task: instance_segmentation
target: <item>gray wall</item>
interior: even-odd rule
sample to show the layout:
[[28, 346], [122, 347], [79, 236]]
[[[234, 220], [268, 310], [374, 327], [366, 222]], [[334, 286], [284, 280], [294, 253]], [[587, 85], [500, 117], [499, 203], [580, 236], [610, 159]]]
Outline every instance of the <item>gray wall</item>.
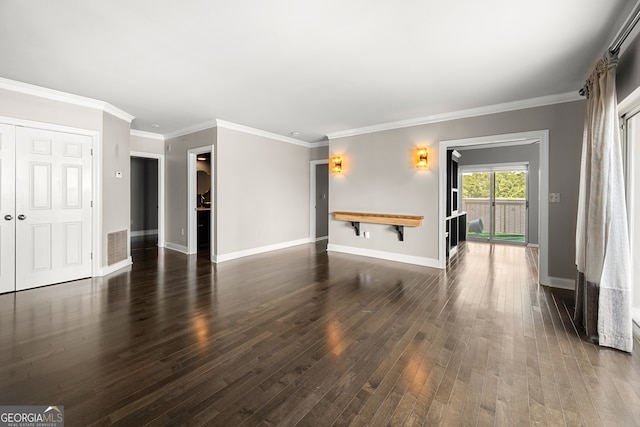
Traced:
[[[130, 223], [130, 124], [104, 112], [103, 117], [102, 142], [102, 166], [103, 170], [102, 187], [102, 259], [103, 265], [107, 265], [107, 235], [110, 233], [129, 229]], [[122, 172], [122, 178], [116, 178], [116, 172]], [[130, 245], [128, 245], [126, 256], [130, 256]]]
[[3, 116], [27, 120], [73, 127], [83, 129], [99, 131], [102, 129], [103, 117], [103, 112], [97, 109], [85, 107], [16, 92], [0, 89], [0, 116]]
[[131, 157], [131, 193], [130, 198], [131, 202], [131, 232], [137, 231], [158, 230], [158, 160], [145, 158]]
[[165, 149], [165, 242], [187, 247], [187, 239], [187, 150], [216, 144], [217, 136], [216, 127], [167, 140], [164, 145]]
[[130, 135], [130, 145], [131, 151], [148, 153], [157, 154], [164, 154], [164, 141], [160, 139], [150, 138], [145, 137], [136, 135]]
[[636, 37], [635, 39], [627, 41], [627, 47], [624, 52], [620, 57], [616, 75], [616, 85], [618, 101], [621, 101], [633, 92], [636, 88], [640, 87], [640, 37]]
[[[221, 127], [216, 127], [165, 141], [166, 183], [166, 242], [187, 246], [187, 149], [214, 145], [212, 169], [215, 185], [213, 196], [215, 237], [214, 248], [216, 255], [220, 255], [308, 238], [309, 234], [309, 173], [310, 149], [268, 138]], [[180, 232], [185, 229], [185, 236]]]
[[529, 191], [528, 195], [529, 203], [528, 234], [528, 243], [538, 244], [539, 179], [539, 144], [523, 145], [494, 148], [472, 149], [457, 149], [462, 155], [459, 162], [461, 166], [496, 164], [506, 163], [529, 162]]
[[310, 153], [310, 160], [323, 160], [328, 159], [329, 153], [329, 147], [327, 146], [323, 146], [319, 147], [315, 147], [311, 148]]
[[[371, 230], [370, 240], [355, 236], [352, 228], [344, 221], [330, 220], [329, 243], [434, 259], [438, 258], [438, 145], [438, 141], [547, 129], [550, 135], [549, 172], [549, 191], [562, 193], [561, 203], [551, 204], [549, 208], [549, 276], [572, 279], [575, 271], [575, 231], [582, 135], [585, 107], [584, 100], [547, 106], [366, 134], [330, 140], [329, 155], [343, 155], [345, 173], [330, 176], [330, 211], [353, 211], [421, 215], [425, 217], [422, 228], [405, 228], [405, 242], [399, 242], [396, 235], [387, 226], [366, 224], [365, 230]], [[429, 147], [430, 168], [419, 172], [414, 166], [414, 153], [417, 146]]]
[[[354, 231], [349, 222], [333, 220], [332, 215], [329, 224], [329, 244], [340, 245], [435, 259], [438, 254], [437, 238], [438, 232], [436, 203], [438, 191], [437, 167], [424, 171], [414, 168], [414, 153], [419, 142], [425, 141], [419, 128], [412, 127], [330, 140], [330, 156], [339, 155], [343, 158], [343, 174], [337, 175], [332, 173], [329, 178], [329, 212], [341, 211], [409, 215], [423, 215], [425, 219], [421, 227], [406, 227], [404, 242], [400, 242], [391, 226], [365, 223], [361, 223], [361, 231], [369, 231], [371, 238], [356, 237]], [[432, 164], [437, 155], [432, 142], [429, 154]], [[432, 211], [429, 205], [430, 199], [434, 203]]]
[[215, 196], [217, 256], [239, 251], [308, 238], [310, 234], [309, 229], [309, 170], [310, 152], [308, 148], [272, 139], [225, 128], [219, 126], [214, 164], [216, 188]]

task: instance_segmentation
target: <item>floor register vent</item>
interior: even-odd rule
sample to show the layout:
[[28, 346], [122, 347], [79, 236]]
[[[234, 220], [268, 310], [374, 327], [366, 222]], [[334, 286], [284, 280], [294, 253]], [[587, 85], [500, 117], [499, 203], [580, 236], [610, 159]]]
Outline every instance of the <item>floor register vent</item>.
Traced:
[[128, 236], [127, 230], [124, 230], [116, 232], [110, 233], [107, 235], [108, 239], [107, 258], [108, 266], [116, 263], [127, 259], [127, 248]]

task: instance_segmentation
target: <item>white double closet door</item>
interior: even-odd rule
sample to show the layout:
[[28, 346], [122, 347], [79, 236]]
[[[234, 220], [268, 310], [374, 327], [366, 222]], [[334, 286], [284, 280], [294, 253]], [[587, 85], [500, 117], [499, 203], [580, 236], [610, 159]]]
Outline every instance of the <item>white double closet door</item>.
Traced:
[[0, 126], [0, 293], [15, 291], [87, 277], [92, 274], [91, 249], [92, 244], [91, 201], [92, 190], [91, 157], [92, 138], [87, 136], [1, 124]]

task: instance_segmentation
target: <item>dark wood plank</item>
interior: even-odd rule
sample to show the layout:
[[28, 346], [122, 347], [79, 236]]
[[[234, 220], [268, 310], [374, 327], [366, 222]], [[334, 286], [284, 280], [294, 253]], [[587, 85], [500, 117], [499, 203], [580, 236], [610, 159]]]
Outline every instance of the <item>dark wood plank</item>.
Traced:
[[631, 355], [587, 343], [572, 322], [572, 292], [537, 285], [537, 251], [525, 247], [463, 242], [444, 271], [336, 253], [327, 254], [321, 242], [213, 265], [205, 256], [187, 256], [138, 241], [133, 252], [134, 267], [107, 277], [73, 282], [0, 296], [0, 404], [64, 404], [68, 425], [450, 425], [640, 425], [640, 357], [637, 350]]

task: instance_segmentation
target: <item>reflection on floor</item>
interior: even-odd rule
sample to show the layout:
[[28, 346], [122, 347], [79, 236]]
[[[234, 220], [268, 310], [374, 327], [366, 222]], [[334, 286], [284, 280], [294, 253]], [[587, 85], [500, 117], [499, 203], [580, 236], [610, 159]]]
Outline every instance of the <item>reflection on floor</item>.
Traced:
[[152, 235], [135, 236], [131, 237], [131, 250], [150, 249], [157, 248], [158, 240], [158, 234], [150, 234]]

